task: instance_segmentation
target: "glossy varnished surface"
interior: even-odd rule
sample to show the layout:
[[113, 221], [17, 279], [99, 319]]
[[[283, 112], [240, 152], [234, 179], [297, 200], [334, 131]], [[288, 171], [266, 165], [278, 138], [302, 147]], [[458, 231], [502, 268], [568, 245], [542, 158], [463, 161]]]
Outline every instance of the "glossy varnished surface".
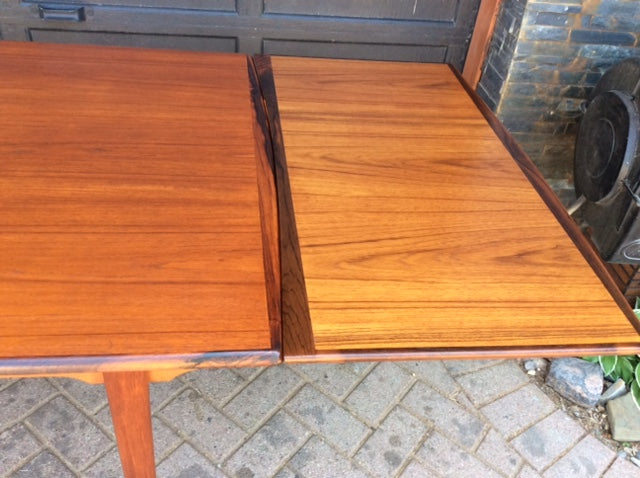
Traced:
[[[611, 354], [613, 344], [640, 344], [636, 330], [482, 115], [453, 72], [445, 65], [421, 65], [280, 58], [271, 58], [288, 178], [279, 178], [280, 194], [288, 195], [296, 230], [287, 239], [299, 255], [305, 283], [290, 301], [304, 317], [306, 292], [313, 343], [291, 339], [292, 355], [343, 350], [488, 350], [493, 352], [558, 348], [559, 354], [571, 347], [601, 346]], [[287, 281], [283, 273], [285, 348], [287, 354]]]
[[[265, 265], [277, 270], [261, 222], [261, 210], [271, 224], [276, 217], [261, 193], [272, 180], [259, 177], [265, 172], [254, 134], [254, 116], [246, 56], [218, 55], [87, 47], [0, 43], [0, 48], [0, 279], [0, 356], [19, 357], [131, 354], [180, 354], [222, 351], [269, 350], [280, 342], [272, 337], [268, 312], [278, 313], [267, 301], [279, 296], [272, 274], [265, 279]], [[279, 318], [272, 317], [271, 327], [279, 327]]]

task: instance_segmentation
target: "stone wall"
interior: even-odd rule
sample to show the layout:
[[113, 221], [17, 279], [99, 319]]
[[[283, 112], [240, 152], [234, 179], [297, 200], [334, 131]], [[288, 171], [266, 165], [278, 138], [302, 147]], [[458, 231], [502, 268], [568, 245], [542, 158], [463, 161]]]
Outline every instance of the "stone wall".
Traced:
[[538, 166], [551, 185], [564, 196], [571, 190], [574, 141], [581, 112], [580, 106], [603, 73], [616, 62], [631, 56], [640, 57], [640, 0], [504, 0], [499, 15], [478, 91]]

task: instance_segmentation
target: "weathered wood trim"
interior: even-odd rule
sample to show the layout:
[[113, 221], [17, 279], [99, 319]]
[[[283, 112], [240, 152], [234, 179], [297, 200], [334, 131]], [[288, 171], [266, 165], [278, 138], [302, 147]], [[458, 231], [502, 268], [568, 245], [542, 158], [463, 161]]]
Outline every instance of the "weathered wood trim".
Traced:
[[615, 301], [636, 331], [640, 334], [640, 324], [627, 300], [608, 270], [606, 265], [594, 247], [567, 212], [565, 208], [548, 184], [536, 166], [495, 115], [456, 69], [450, 65], [451, 69], [503, 144], [509, 152], [539, 195], [564, 229], [593, 270], [603, 283]]
[[275, 168], [270, 130], [264, 103], [255, 65], [252, 58], [248, 56], [247, 61], [252, 105], [253, 125], [257, 166], [259, 204], [262, 233], [267, 304], [271, 336], [271, 346], [274, 351], [281, 351], [282, 345], [281, 274], [279, 237], [278, 202], [275, 178]]
[[270, 58], [263, 55], [256, 55], [254, 60], [270, 126], [274, 160], [280, 224], [280, 243], [282, 298], [283, 355], [307, 355], [315, 353], [312, 329], [305, 284], [290, 187], [283, 139], [277, 100], [275, 81]]
[[254, 367], [274, 365], [280, 362], [280, 355], [278, 351], [266, 350], [246, 352], [217, 352], [194, 354], [156, 355], [138, 355], [75, 357], [24, 358], [8, 359], [0, 359], [0, 378], [15, 377], [58, 376], [68, 376], [73, 375], [112, 372], [148, 371], [153, 375], [154, 371], [162, 372], [175, 371], [175, 373], [207, 368], [232, 367]]
[[464, 66], [462, 75], [470, 86], [475, 89], [480, 79], [482, 70], [488, 51], [495, 27], [498, 14], [502, 0], [481, 0], [473, 32], [469, 46]]

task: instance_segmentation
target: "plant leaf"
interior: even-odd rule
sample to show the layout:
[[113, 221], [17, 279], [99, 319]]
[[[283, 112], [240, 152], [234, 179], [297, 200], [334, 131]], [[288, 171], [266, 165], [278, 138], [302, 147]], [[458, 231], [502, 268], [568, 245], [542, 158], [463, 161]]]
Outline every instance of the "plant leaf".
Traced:
[[615, 372], [623, 379], [626, 384], [630, 384], [634, 379], [634, 367], [632, 363], [628, 357], [619, 357], [618, 364], [617, 364]]
[[591, 356], [587, 357], [583, 357], [582, 359], [588, 362], [593, 363], [599, 363], [599, 357], [597, 356]]
[[605, 376], [611, 376], [617, 364], [618, 360], [618, 356], [599, 356], [599, 362]]
[[636, 381], [634, 381], [631, 386], [631, 392], [633, 400], [635, 404], [638, 408], [640, 411], [640, 384]]
[[640, 362], [635, 368], [635, 381], [640, 384]]

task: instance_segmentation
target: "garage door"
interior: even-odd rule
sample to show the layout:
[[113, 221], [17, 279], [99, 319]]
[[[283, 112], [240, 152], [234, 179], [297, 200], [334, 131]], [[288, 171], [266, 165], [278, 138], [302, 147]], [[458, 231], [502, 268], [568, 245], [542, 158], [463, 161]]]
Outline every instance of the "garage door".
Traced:
[[189, 0], [178, 2], [167, 0], [114, 0], [107, 2], [81, 2], [76, 0], [39, 2], [12, 0], [0, 2], [0, 35], [9, 40], [102, 44], [268, 54], [436, 62], [449, 62], [462, 69], [480, 0]]

